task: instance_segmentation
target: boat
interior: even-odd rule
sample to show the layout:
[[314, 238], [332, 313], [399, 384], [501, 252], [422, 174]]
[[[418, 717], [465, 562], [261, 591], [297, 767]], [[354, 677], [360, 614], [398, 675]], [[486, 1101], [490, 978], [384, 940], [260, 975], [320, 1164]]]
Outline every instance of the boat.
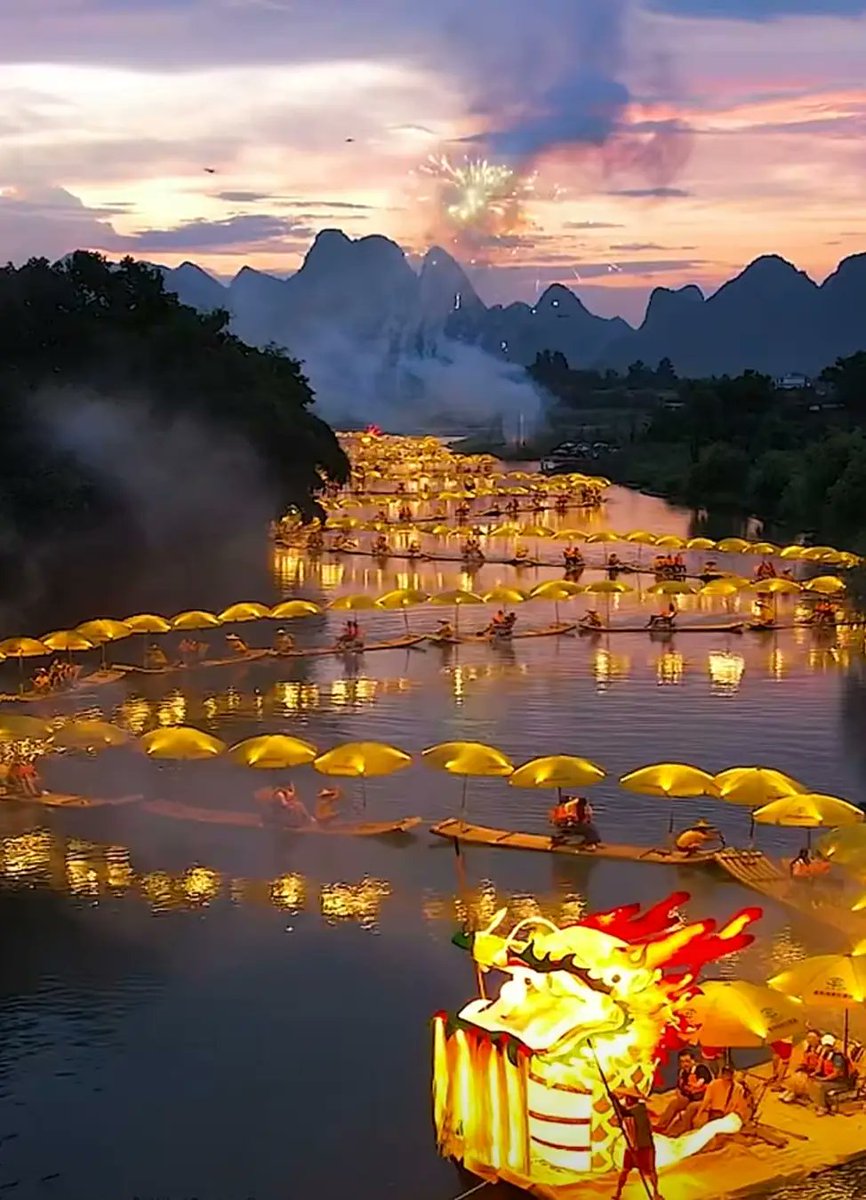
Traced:
[[122, 680], [129, 668], [119, 665], [109, 668], [101, 669], [81, 677], [69, 687], [46, 692], [33, 689], [17, 693], [0, 693], [0, 701], [34, 703], [42, 701], [57, 700], [72, 695], [90, 691], [96, 688], [116, 683]]
[[724, 624], [690, 625], [666, 627], [649, 627], [645, 625], [607, 627], [609, 626], [593, 627], [582, 625], [578, 627], [579, 636], [587, 636], [623, 633], [647, 633], [653, 636], [663, 635], [670, 636], [681, 633], [734, 634], [742, 634], [747, 627], [742, 621]]
[[134, 794], [115, 797], [92, 797], [74, 794], [46, 792], [38, 796], [32, 796], [6, 793], [0, 796], [0, 804], [7, 802], [34, 805], [50, 808], [75, 809], [75, 810], [125, 806], [141, 801], [144, 797]]
[[439, 837], [462, 843], [561, 854], [592, 859], [609, 859], [681, 866], [709, 866], [716, 862], [716, 851], [701, 851], [688, 855], [672, 849], [643, 847], [621, 844], [600, 844], [593, 850], [569, 842], [555, 842], [550, 835], [513, 831], [474, 825], [452, 818], [432, 826], [430, 832]]
[[411, 634], [381, 642], [367, 643], [357, 648], [344, 648], [329, 647], [306, 649], [298, 649], [278, 654], [273, 651], [267, 652], [273, 657], [282, 660], [313, 657], [348, 655], [359, 655], [377, 651], [407, 648], [418, 648], [426, 639], [427, 635], [421, 634]]
[[514, 640], [566, 635], [573, 634], [577, 627], [576, 623], [561, 623], [540, 629], [523, 630], [504, 637], [480, 631], [472, 634], [458, 635], [451, 637], [443, 637], [434, 633], [426, 636], [428, 641], [434, 644], [447, 645], [488, 643], [493, 644], [507, 644]]
[[117, 668], [123, 673], [159, 676], [189, 670], [197, 670], [230, 666], [238, 666], [261, 660], [272, 655], [273, 651], [268, 648], [254, 648], [243, 655], [236, 654], [221, 658], [207, 659], [185, 663], [171, 663], [163, 667], [151, 668], [140, 665], [124, 665]]
[[561, 443], [540, 461], [540, 473], [546, 476], [579, 472], [581, 468], [585, 466], [587, 456], [581, 452], [581, 448], [574, 442], [567, 441]]
[[423, 822], [421, 817], [407, 817], [390, 821], [366, 822], [335, 822], [325, 825], [312, 825], [295, 828], [266, 823], [259, 812], [213, 810], [166, 800], [145, 801], [140, 810], [152, 815], [177, 821], [221, 827], [242, 828], [284, 834], [365, 837], [383, 837], [409, 833]]

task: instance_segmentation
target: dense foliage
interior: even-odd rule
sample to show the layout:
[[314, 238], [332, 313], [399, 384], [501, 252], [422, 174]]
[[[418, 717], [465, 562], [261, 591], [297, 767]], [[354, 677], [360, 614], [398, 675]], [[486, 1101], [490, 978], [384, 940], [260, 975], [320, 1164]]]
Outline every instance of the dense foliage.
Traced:
[[862, 546], [866, 537], [866, 351], [827, 367], [815, 384], [801, 389], [779, 389], [769, 377], [749, 371], [740, 376], [695, 380], [677, 380], [672, 364], [666, 360], [654, 371], [636, 362], [624, 376], [570, 370], [561, 355], [540, 356], [530, 373], [556, 395], [560, 406], [597, 413], [599, 398], [606, 392], [620, 401], [610, 408], [609, 429], [614, 429], [624, 404], [631, 405], [632, 421], [625, 437], [619, 419], [620, 449], [604, 467], [620, 479], [704, 508], [727, 507], [754, 514], [780, 526]]
[[[293, 504], [310, 515], [326, 478], [343, 479], [348, 465], [330, 428], [309, 410], [313, 396], [299, 364], [278, 351], [251, 349], [228, 332], [228, 313], [200, 314], [166, 291], [160, 271], [128, 258], [115, 266], [96, 254], [79, 252], [56, 264], [40, 259], [0, 270], [0, 524], [20, 535], [82, 531], [117, 515], [125, 496], [107, 473], [95, 470], [87, 452], [57, 435], [45, 411], [73, 417], [76, 406], [93, 405], [95, 399], [118, 420], [150, 432], [138, 442], [138, 456], [158, 455], [179, 420], [207, 438], [240, 446], [261, 479], [261, 489], [276, 513]], [[230, 493], [234, 480], [225, 477], [220, 484]]]

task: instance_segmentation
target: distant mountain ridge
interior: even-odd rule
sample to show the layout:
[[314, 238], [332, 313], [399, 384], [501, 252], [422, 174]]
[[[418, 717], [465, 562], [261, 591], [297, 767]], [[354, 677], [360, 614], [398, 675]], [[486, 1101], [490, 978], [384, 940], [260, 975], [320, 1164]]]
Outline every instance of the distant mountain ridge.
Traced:
[[638, 359], [651, 365], [668, 356], [682, 376], [735, 374], [749, 368], [776, 375], [794, 371], [814, 374], [837, 358], [866, 348], [866, 253], [848, 256], [820, 286], [777, 254], [761, 256], [707, 298], [694, 283], [677, 289], [658, 287], [652, 292], [643, 322], [636, 330], [619, 317], [608, 319], [591, 313], [572, 290], [558, 283], [547, 288], [536, 304], [484, 305], [460, 264], [441, 247], [432, 247], [416, 272], [397, 243], [378, 234], [353, 240], [335, 228], [319, 232], [298, 272], [285, 280], [246, 267], [226, 286], [190, 262], [164, 272], [167, 286], [185, 302], [203, 310], [221, 307], [231, 312], [233, 332], [254, 345], [276, 343], [303, 358], [312, 346], [319, 351], [337, 337], [356, 354], [368, 355], [384, 372], [412, 360], [452, 361], [455, 343], [476, 347], [502, 364], [530, 364], [540, 350], [561, 351], [573, 367], [623, 368]]

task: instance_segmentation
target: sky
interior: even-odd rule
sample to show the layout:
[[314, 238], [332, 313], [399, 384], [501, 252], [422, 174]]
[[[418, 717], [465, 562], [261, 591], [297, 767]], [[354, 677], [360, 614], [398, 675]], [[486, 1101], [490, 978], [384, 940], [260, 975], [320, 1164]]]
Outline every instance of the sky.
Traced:
[[[337, 227], [353, 237], [384, 233], [414, 256], [438, 242], [463, 262], [485, 302], [532, 301], [549, 282], [565, 282], [595, 311], [639, 321], [651, 288], [695, 283], [710, 292], [762, 253], [779, 253], [820, 281], [847, 255], [866, 250], [866, 0], [438, 0], [425, 6], [417, 0], [32, 0], [0, 4], [0, 262], [59, 256], [79, 247], [172, 265], [191, 260], [225, 280], [245, 265], [287, 276], [298, 268], [317, 231]], [[509, 170], [521, 197], [492, 218], [463, 224], [447, 211], [454, 198], [425, 164], [443, 155], [456, 165], [478, 157]]]

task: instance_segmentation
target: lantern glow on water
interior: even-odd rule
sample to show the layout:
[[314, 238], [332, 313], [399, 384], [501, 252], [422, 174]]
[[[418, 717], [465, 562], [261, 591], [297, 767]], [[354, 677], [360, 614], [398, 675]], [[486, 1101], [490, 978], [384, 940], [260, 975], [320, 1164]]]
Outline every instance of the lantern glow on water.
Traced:
[[[610, 1093], [626, 1087], [647, 1096], [664, 1057], [689, 1031], [687, 1011], [701, 965], [750, 945], [749, 927], [761, 914], [760, 909], [744, 909], [719, 930], [711, 920], [683, 925], [676, 911], [689, 897], [681, 892], [643, 913], [635, 904], [559, 927], [542, 916], [523, 918], [506, 934], [501, 932], [506, 910], [498, 911], [485, 931], [455, 936], [455, 943], [470, 950], [480, 973], [499, 972], [507, 976], [496, 994], [474, 998], [456, 1016], [440, 1012], [434, 1019], [434, 1117], [440, 1153], [489, 1178], [490, 1172], [518, 1186], [563, 1185], [619, 1169], [625, 1144], [616, 1121]], [[700, 1150], [719, 1133], [737, 1131], [740, 1118], [730, 1115], [678, 1138], [655, 1136], [658, 1167], [672, 1166]]]

